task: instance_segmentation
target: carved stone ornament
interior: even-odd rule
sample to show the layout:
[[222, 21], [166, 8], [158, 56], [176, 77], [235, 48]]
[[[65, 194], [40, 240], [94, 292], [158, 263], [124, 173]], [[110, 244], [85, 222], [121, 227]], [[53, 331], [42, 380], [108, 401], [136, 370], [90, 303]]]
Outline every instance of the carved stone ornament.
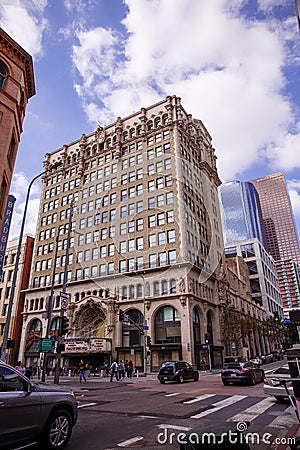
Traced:
[[105, 130], [100, 126], [99, 126], [96, 131], [95, 134], [95, 140], [99, 142], [101, 145], [105, 140]]

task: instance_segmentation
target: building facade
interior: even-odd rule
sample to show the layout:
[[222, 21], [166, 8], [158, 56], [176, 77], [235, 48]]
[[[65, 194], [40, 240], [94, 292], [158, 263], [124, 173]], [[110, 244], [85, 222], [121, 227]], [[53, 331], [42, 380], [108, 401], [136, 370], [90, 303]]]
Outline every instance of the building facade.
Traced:
[[283, 173], [279, 172], [252, 180], [251, 181], [258, 193], [261, 206], [265, 229], [267, 246], [269, 252], [275, 261], [280, 260], [291, 259], [300, 265], [300, 252], [298, 239], [292, 209]]
[[279, 317], [283, 317], [283, 309], [282, 300], [280, 292], [279, 282], [275, 263], [272, 257], [265, 249], [258, 239], [251, 239], [229, 244], [225, 246], [225, 252], [227, 257], [232, 257], [239, 256], [243, 258], [248, 267], [250, 282], [250, 288], [252, 297], [256, 304], [261, 305], [264, 309], [268, 316], [274, 316], [275, 310], [279, 315]]
[[282, 260], [276, 261], [276, 265], [282, 299], [284, 308], [286, 313], [294, 309], [300, 309], [300, 282], [299, 267], [294, 261], [290, 259], [291, 260]]
[[25, 50], [0, 28], [0, 184], [0, 232], [2, 228], [3, 219], [14, 167], [23, 124], [27, 102], [35, 93], [35, 88], [32, 58]]
[[[222, 360], [219, 308], [219, 263], [223, 257], [223, 241], [217, 188], [220, 183], [216, 167], [216, 158], [209, 134], [201, 121], [193, 118], [182, 106], [179, 97], [172, 96], [152, 106], [103, 128], [99, 127], [94, 133], [47, 155], [44, 162], [45, 168], [59, 161], [63, 163], [53, 174], [44, 176], [30, 286], [26, 293], [23, 328], [20, 355], [24, 356], [27, 364], [39, 364], [38, 346], [40, 338], [45, 336], [47, 321], [45, 314], [50, 288], [54, 287], [54, 301], [50, 335], [55, 343], [58, 332], [61, 305], [60, 294], [65, 279], [70, 299], [66, 312], [70, 322], [69, 332], [65, 339], [64, 367], [74, 367], [82, 357], [93, 366], [100, 366], [114, 357], [132, 361], [141, 370], [146, 359], [147, 369], [156, 370], [165, 359], [184, 359], [198, 366], [203, 358], [209, 359], [203, 344], [208, 335], [213, 364], [220, 367]], [[53, 365], [54, 354], [50, 352], [48, 359], [49, 366]], [[124, 312], [124, 320], [119, 319]]]
[[258, 238], [263, 245], [265, 244], [264, 239], [263, 224], [260, 206], [257, 194], [253, 185], [249, 182], [231, 181], [222, 184], [219, 188], [219, 196], [221, 204], [221, 212], [223, 228], [223, 234], [225, 245], [229, 244], [229, 243], [241, 241], [253, 238]]
[[[28, 235], [23, 237], [20, 256], [20, 263], [18, 269], [18, 273], [14, 297], [8, 337], [14, 340], [14, 347], [7, 350], [8, 356], [7, 361], [12, 364], [15, 364], [18, 358], [19, 348], [21, 338], [22, 324], [22, 313], [24, 305], [24, 299], [25, 295], [23, 291], [24, 289], [28, 288], [29, 279], [34, 243], [34, 238]], [[6, 314], [8, 307], [12, 286], [12, 281], [16, 255], [19, 242], [17, 238], [9, 241], [7, 247], [4, 264], [4, 270], [3, 279], [0, 285], [0, 348], [3, 341], [4, 328], [6, 325]]]

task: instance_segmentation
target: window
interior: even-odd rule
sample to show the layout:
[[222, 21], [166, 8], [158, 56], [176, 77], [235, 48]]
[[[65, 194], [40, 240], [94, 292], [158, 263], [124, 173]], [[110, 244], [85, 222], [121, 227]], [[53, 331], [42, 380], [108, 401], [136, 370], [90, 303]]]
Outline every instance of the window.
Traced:
[[106, 246], [101, 246], [100, 249], [100, 258], [105, 258], [106, 256]]
[[175, 264], [176, 262], [176, 250], [171, 250], [169, 251], [168, 252], [168, 258], [169, 264]]
[[114, 262], [110, 262], [109, 264], [108, 262], [108, 274], [113, 274], [114, 272]]
[[167, 158], [167, 160], [166, 158], [164, 162], [165, 168], [165, 170], [167, 170], [171, 169], [172, 165], [171, 162], [171, 158]]
[[167, 211], [167, 223], [173, 223], [174, 221], [174, 212], [172, 209], [171, 211]]
[[148, 209], [154, 209], [155, 207], [155, 199], [156, 198], [152, 197], [148, 199]]
[[141, 218], [139, 219], [137, 219], [136, 222], [136, 231], [142, 231], [143, 229], [143, 219]]
[[149, 247], [155, 247], [156, 245], [156, 234], [150, 234], [149, 237]]
[[7, 70], [3, 63], [1, 61], [0, 63], [0, 88], [3, 88], [4, 86], [7, 75]]
[[168, 236], [168, 243], [176, 242], [175, 241], [175, 230], [168, 230], [167, 234]]
[[120, 254], [122, 254], [126, 253], [126, 241], [121, 241], [120, 244]]
[[127, 207], [125, 206], [121, 206], [120, 211], [120, 216], [121, 218], [126, 217], [127, 213]]
[[166, 204], [168, 205], [173, 203], [173, 194], [172, 192], [168, 192], [167, 194], [166, 192]]
[[154, 180], [150, 180], [148, 183], [148, 192], [153, 192], [155, 189], [155, 182]]
[[165, 218], [164, 213], [161, 213], [157, 215], [157, 222], [158, 226], [164, 225], [165, 223]]
[[150, 254], [149, 257], [149, 267], [151, 268], [155, 268], [156, 266], [156, 254]]
[[126, 260], [121, 260], [119, 263], [119, 272], [122, 273], [126, 272]]
[[136, 186], [136, 195], [139, 196], [143, 195], [143, 186], [144, 185], [140, 184]]
[[156, 219], [155, 215], [151, 215], [153, 216], [149, 216], [148, 219], [148, 228], [155, 227], [156, 225]]
[[156, 172], [159, 173], [163, 171], [163, 165], [162, 161], [158, 161], [156, 164]]
[[122, 191], [121, 189], [121, 201], [122, 201], [126, 200], [127, 196], [127, 189], [123, 189]]
[[154, 295], [159, 295], [160, 293], [160, 287], [159, 282], [154, 282], [153, 291]]
[[171, 279], [170, 282], [170, 293], [176, 293], [176, 281], [175, 279]]
[[135, 207], [134, 203], [130, 204], [128, 206], [128, 215], [134, 215], [135, 211]]
[[133, 221], [129, 221], [128, 224], [128, 233], [133, 233], [134, 231], [134, 221], [132, 220]]
[[128, 239], [128, 250], [129, 252], [133, 252], [135, 249], [135, 243], [134, 239], [130, 239], [129, 241]]
[[125, 223], [121, 223], [120, 226], [120, 234], [123, 235], [127, 233], [126, 221]]
[[136, 213], [139, 213], [143, 211], [143, 201], [138, 201], [136, 204]]
[[164, 181], [162, 177], [160, 179], [159, 177], [156, 181], [156, 188], [158, 189], [162, 189], [164, 186]]
[[165, 232], [161, 232], [159, 233], [158, 234], [158, 245], [165, 245], [166, 243], [166, 237]]
[[144, 267], [143, 260], [143, 256], [139, 257], [137, 257], [136, 260], [136, 266], [137, 270], [145, 268]]
[[163, 280], [161, 285], [162, 287], [162, 294], [167, 294], [168, 292], [168, 284], [166, 280]]
[[164, 252], [160, 252], [158, 255], [158, 262], [160, 267], [163, 266], [165, 266], [167, 261], [166, 260], [166, 253]]
[[143, 248], [143, 237], [140, 237], [136, 239], [136, 249], [138, 250], [142, 250]]
[[157, 207], [159, 208], [163, 206], [164, 206], [164, 195], [162, 194], [163, 195], [158, 195], [157, 198]]
[[148, 176], [150, 176], [154, 175], [154, 164], [150, 164], [149, 166], [148, 164], [147, 173], [148, 171]]

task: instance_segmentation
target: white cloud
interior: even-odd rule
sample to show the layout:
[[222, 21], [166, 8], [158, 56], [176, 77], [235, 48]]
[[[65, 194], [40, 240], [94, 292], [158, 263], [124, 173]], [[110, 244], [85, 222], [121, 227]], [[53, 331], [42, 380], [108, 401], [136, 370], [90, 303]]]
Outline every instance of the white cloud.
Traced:
[[[10, 231], [10, 239], [19, 236], [24, 213], [25, 204], [28, 187], [30, 182], [24, 173], [20, 172], [21, 173], [15, 173], [13, 176], [10, 192], [16, 199], [13, 215]], [[27, 208], [26, 220], [24, 229], [24, 233], [35, 235], [38, 213], [40, 204], [41, 186], [37, 180], [32, 186], [28, 203]]]
[[0, 25], [4, 30], [8, 34], [31, 55], [34, 57], [39, 57], [42, 53], [42, 35], [47, 23], [46, 19], [43, 16], [44, 11], [47, 6], [47, 0], [2, 0], [0, 7]]
[[[247, 3], [242, 1], [178, 0], [124, 0], [128, 12], [123, 22], [127, 34], [121, 35], [110, 29], [81, 29], [77, 32], [78, 44], [73, 47], [73, 62], [81, 77], [74, 86], [82, 99], [89, 120], [94, 123], [108, 124], [118, 116], [125, 116], [153, 103], [167, 95], [179, 95], [185, 108], [196, 117], [202, 119], [211, 134], [219, 161], [220, 176], [224, 179], [231, 179], [261, 160], [270, 162], [272, 168], [284, 161], [286, 170], [298, 164], [292, 141], [299, 141], [299, 135], [290, 136], [290, 130], [294, 121], [293, 104], [282, 94], [286, 81], [282, 72], [286, 56], [286, 42], [298, 39], [296, 26], [293, 34], [291, 23], [286, 22], [279, 32], [273, 22], [248, 20], [240, 15], [240, 8]], [[289, 153], [288, 157], [282, 158], [282, 145]], [[265, 0], [260, 6], [265, 9], [270, 6]]]
[[257, 0], [259, 8], [262, 10], [266, 11], [271, 10], [276, 7], [281, 6], [285, 6], [291, 1], [289, 0]]

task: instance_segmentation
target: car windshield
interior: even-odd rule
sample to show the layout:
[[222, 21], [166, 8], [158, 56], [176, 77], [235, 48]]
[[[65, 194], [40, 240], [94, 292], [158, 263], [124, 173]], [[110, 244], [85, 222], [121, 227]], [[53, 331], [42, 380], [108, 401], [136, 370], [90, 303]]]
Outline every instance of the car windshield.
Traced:
[[288, 375], [290, 374], [289, 367], [288, 365], [285, 365], [277, 369], [272, 373], [274, 374], [288, 374]]
[[226, 364], [226, 368], [230, 368], [229, 369], [231, 368], [240, 369], [242, 368], [242, 365], [240, 363], [236, 362], [231, 362]]
[[172, 366], [174, 365], [174, 362], [164, 362], [161, 367]]

